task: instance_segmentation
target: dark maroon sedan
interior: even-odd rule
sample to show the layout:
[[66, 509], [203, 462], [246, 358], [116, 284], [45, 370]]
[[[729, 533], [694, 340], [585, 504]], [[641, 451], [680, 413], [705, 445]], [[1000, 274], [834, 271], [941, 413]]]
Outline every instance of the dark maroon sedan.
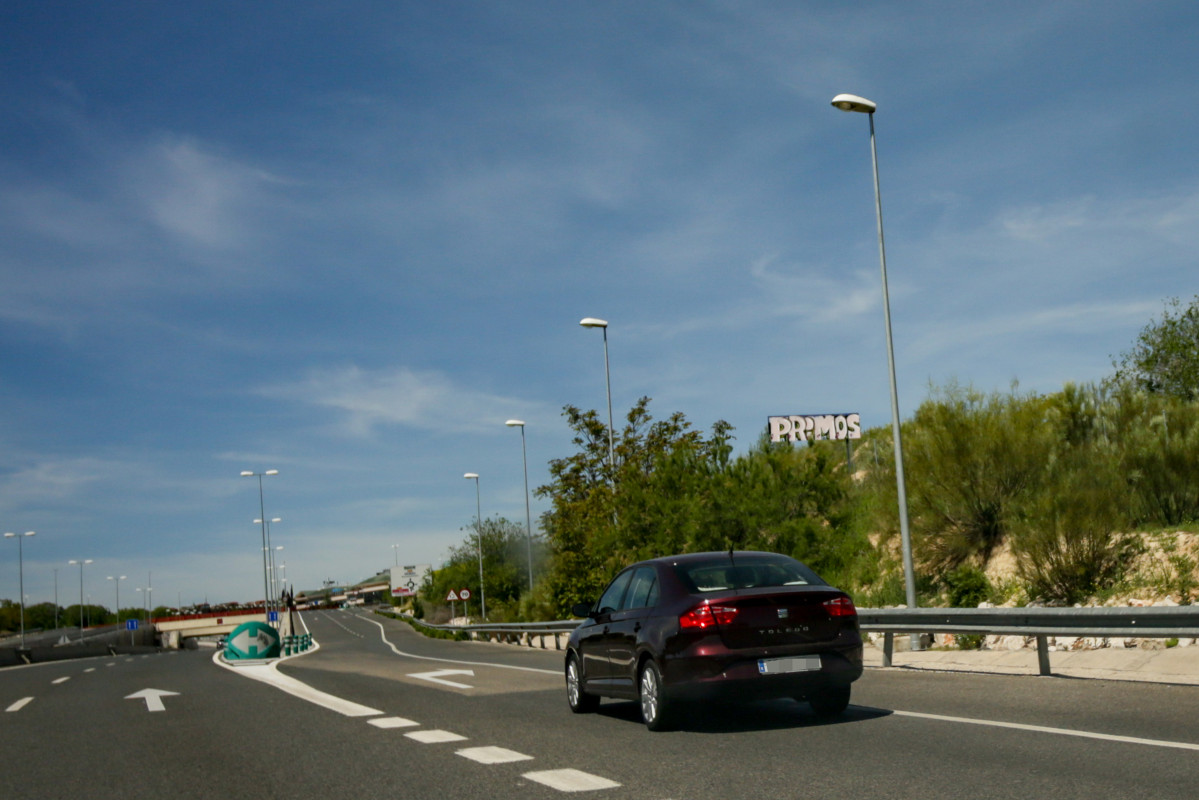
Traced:
[[572, 610], [586, 620], [571, 634], [565, 665], [568, 702], [575, 713], [595, 711], [601, 696], [639, 700], [643, 720], [651, 731], [668, 727], [680, 704], [688, 700], [727, 698], [742, 700], [789, 697], [808, 702], [818, 715], [839, 715], [849, 704], [851, 683], [862, 674], [862, 644], [855, 606], [847, 594], [830, 586], [805, 565], [787, 556], [760, 552], [716, 552], [663, 557], [634, 564], [617, 575], [594, 605], [581, 604]]

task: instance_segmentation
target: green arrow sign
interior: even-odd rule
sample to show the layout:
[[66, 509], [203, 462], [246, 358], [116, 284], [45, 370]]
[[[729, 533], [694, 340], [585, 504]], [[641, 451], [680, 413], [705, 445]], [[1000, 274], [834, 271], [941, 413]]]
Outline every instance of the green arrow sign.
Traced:
[[251, 621], [238, 626], [228, 637], [224, 653], [227, 660], [244, 659], [260, 659], [277, 658], [280, 654], [280, 640], [278, 632], [266, 623], [255, 621]]

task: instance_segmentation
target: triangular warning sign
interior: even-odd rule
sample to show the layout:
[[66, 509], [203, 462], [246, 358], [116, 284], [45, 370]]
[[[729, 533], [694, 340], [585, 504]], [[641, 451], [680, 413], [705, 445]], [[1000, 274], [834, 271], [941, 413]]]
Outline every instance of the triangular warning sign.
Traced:
[[447, 598], [446, 597], [447, 601], [452, 602], [458, 601], [458, 597], [455, 591], [451, 590]]

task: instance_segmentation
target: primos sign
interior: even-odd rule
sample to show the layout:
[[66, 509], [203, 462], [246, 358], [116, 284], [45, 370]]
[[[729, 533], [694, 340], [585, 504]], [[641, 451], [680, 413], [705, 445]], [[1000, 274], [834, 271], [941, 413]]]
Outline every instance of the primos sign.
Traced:
[[771, 442], [787, 440], [794, 442], [804, 441], [856, 439], [861, 439], [860, 414], [856, 413], [806, 416], [802, 415], [772, 416], [768, 417]]

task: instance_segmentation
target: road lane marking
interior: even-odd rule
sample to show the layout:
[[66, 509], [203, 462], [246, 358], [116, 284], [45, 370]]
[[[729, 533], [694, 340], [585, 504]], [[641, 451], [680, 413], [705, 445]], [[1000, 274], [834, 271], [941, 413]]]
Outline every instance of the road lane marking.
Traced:
[[19, 700], [10, 705], [6, 710], [6, 712], [15, 712], [19, 711], [31, 702], [33, 701], [34, 697], [27, 697]]
[[425, 744], [444, 743], [458, 741], [465, 741], [467, 737], [447, 731], [434, 729], [432, 730], [416, 731], [404, 734], [406, 737]]
[[390, 729], [404, 727], [418, 727], [420, 723], [400, 717], [385, 717], [381, 718], [376, 718], [368, 720], [369, 724], [382, 729]]
[[94, 667], [83, 670], [85, 674], [86, 673], [90, 673], [95, 671]]
[[566, 792], [590, 791], [620, 787], [620, 783], [573, 769], [554, 770], [525, 773], [522, 777], [549, 787]]
[[57, 685], [64, 683], [70, 680], [70, 676], [65, 676], [52, 681], [52, 684]]
[[346, 716], [355, 717], [382, 715], [384, 712], [322, 692], [300, 681], [278, 672], [275, 663], [242, 665], [236, 666], [227, 663], [221, 658], [221, 654], [218, 650], [212, 658], [215, 663], [238, 674], [273, 686], [289, 694]]
[[125, 697], [126, 700], [135, 699], [140, 699], [145, 701], [148, 712], [162, 712], [166, 710], [162, 698], [168, 696], [178, 696], [177, 692], [153, 689], [145, 689]]
[[522, 666], [473, 661], [425, 656], [410, 653], [400, 650], [386, 638], [384, 626], [377, 621], [364, 617], [355, 617], [379, 627], [382, 642], [388, 646], [396, 655], [414, 659], [473, 666], [482, 666], [560, 676], [562, 674], [561, 670], [551, 670]]
[[444, 679], [444, 676], [453, 675], [463, 675], [473, 677], [475, 673], [471, 670], [441, 670], [433, 672], [408, 674], [408, 677], [416, 678], [455, 688], [470, 689], [475, 688], [469, 685]]
[[894, 715], [939, 721], [961, 723], [1026, 731], [1068, 736], [1106, 741], [1199, 751], [1199, 744], [1116, 735], [1009, 722], [975, 719], [897, 710], [892, 712]]
[[482, 764], [498, 764], [529, 760], [533, 760], [532, 756], [525, 755], [505, 748], [494, 746], [485, 746], [458, 750], [456, 754]]

